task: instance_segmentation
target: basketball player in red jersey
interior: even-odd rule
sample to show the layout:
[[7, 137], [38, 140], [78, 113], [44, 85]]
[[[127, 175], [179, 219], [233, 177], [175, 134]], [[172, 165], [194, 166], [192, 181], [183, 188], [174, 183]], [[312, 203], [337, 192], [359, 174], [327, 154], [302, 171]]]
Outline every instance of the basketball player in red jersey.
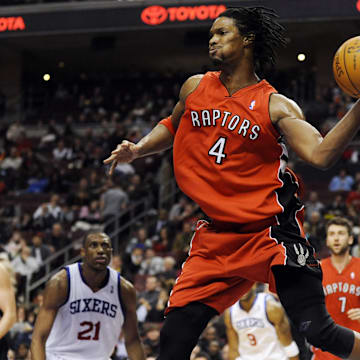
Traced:
[[337, 125], [323, 138], [316, 129], [306, 122], [298, 105], [275, 90], [266, 80], [261, 80], [257, 74], [267, 65], [273, 63], [277, 46], [285, 44], [283, 28], [276, 21], [274, 12], [268, 9], [255, 7], [227, 9], [215, 20], [210, 30], [209, 55], [221, 71], [192, 76], [183, 84], [178, 101], [170, 117], [161, 121], [151, 132], [136, 144], [124, 140], [103, 163], [111, 164], [110, 175], [114, 170], [118, 162], [126, 162], [173, 147], [174, 169], [177, 182], [182, 191], [199, 204], [212, 221], [198, 221], [190, 252], [170, 297], [160, 341], [160, 360], [187, 360], [202, 331], [212, 316], [223, 311], [249, 290], [254, 281], [270, 283], [270, 290], [276, 291], [288, 315], [302, 334], [315, 346], [343, 358], [360, 359], [360, 335], [334, 323], [326, 310], [321, 278], [321, 266], [314, 257], [314, 250], [305, 239], [302, 226], [303, 206], [298, 198], [298, 182], [296, 177], [286, 166], [288, 157], [284, 141], [305, 161], [316, 167], [326, 169], [337, 160], [360, 127], [360, 103], [356, 103]]
[[[339, 324], [360, 332], [360, 259], [350, 255], [350, 247], [353, 243], [352, 228], [351, 223], [345, 218], [338, 217], [329, 221], [327, 225], [327, 234], [326, 243], [331, 253], [331, 257], [321, 260], [321, 265], [323, 272], [323, 285], [325, 296], [326, 306], [333, 319]], [[334, 360], [339, 358], [327, 352], [324, 352], [317, 348], [313, 348], [314, 355], [311, 360]]]

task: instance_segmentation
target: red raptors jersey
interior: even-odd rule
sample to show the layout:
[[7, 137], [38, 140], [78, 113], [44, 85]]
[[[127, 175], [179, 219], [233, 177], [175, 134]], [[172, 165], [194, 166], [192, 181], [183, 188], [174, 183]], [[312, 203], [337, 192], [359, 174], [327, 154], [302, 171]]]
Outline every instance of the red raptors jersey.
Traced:
[[[347, 315], [347, 310], [360, 307], [360, 259], [353, 257], [350, 262], [340, 274], [332, 264], [331, 257], [321, 260], [321, 264], [323, 272], [323, 285], [327, 310], [337, 324], [360, 332], [360, 322], [358, 321], [350, 320]], [[313, 359], [320, 360], [341, 359], [333, 355], [315, 348], [313, 351], [315, 355]]]
[[[272, 124], [269, 114], [269, 96], [276, 91], [269, 83], [263, 80], [256, 84], [240, 89], [231, 96], [219, 78], [220, 72], [209, 72], [204, 75], [195, 91], [186, 98], [185, 110], [176, 133], [173, 149], [175, 176], [182, 191], [195, 201], [208, 216], [219, 221], [238, 223], [247, 223], [270, 218], [284, 211], [284, 206], [281, 202], [281, 194], [277, 191], [285, 186], [281, 176], [285, 171], [287, 156], [286, 148], [280, 140], [280, 135]], [[292, 174], [293, 184], [297, 180]]]

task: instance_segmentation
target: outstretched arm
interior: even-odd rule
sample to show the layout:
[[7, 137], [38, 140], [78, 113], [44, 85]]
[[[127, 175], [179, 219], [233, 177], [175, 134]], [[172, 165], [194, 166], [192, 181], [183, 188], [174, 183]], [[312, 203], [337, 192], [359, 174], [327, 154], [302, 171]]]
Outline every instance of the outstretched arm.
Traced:
[[[174, 137], [167, 127], [159, 123], [153, 130], [136, 144], [126, 141], [126, 140], [119, 144], [116, 149], [112, 151], [111, 155], [103, 161], [106, 165], [111, 163], [111, 168], [108, 174], [112, 175], [118, 163], [124, 162], [129, 163], [138, 158], [157, 153], [171, 148], [173, 143]], [[172, 125], [175, 131], [185, 110], [185, 103], [187, 96], [195, 90], [199, 83], [203, 75], [196, 75], [189, 78], [183, 85], [180, 91], [179, 100], [173, 110], [171, 117]]]
[[33, 333], [31, 345], [31, 350], [32, 360], [46, 360], [45, 348], [45, 344], [52, 327], [59, 307], [66, 301], [68, 285], [66, 271], [62, 270], [55, 275], [47, 284], [46, 288], [45, 288], [43, 305], [40, 310], [36, 321]]
[[356, 134], [360, 127], [360, 104], [359, 100], [324, 138], [321, 135], [313, 126], [305, 121], [305, 118], [299, 106], [293, 101], [280, 94], [273, 94], [270, 99], [270, 112], [271, 120], [284, 136], [291, 147], [303, 160], [316, 167], [326, 169], [335, 163], [340, 157], [350, 142]]
[[16, 305], [14, 289], [13, 289], [10, 278], [10, 275], [6, 268], [2, 265], [0, 265], [0, 309], [3, 314], [0, 321], [0, 339], [4, 337], [14, 324], [16, 320]]
[[123, 326], [123, 330], [125, 338], [125, 344], [127, 352], [131, 360], [145, 360], [145, 357], [140, 338], [138, 331], [136, 309], [136, 293], [133, 285], [129, 282], [122, 278], [121, 283], [122, 300], [123, 300], [125, 308], [125, 320]]
[[297, 346], [295, 342], [293, 341], [289, 322], [284, 310], [284, 309], [279, 302], [272, 298], [269, 298], [266, 303], [266, 310], [268, 318], [275, 328], [279, 341], [283, 347], [286, 354], [290, 360], [299, 360], [299, 351]]

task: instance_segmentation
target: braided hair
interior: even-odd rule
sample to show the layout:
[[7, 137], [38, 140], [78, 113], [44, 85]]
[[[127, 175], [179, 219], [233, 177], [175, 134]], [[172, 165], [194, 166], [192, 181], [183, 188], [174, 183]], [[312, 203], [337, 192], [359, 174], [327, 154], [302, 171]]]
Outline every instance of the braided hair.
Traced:
[[240, 7], [236, 8], [229, 8], [219, 15], [218, 17], [224, 17], [233, 18], [239, 31], [242, 36], [254, 37], [253, 45], [255, 70], [263, 74], [266, 70], [270, 70], [275, 65], [276, 59], [276, 54], [275, 49], [286, 46], [285, 28], [276, 21], [277, 15], [274, 10], [263, 7]]

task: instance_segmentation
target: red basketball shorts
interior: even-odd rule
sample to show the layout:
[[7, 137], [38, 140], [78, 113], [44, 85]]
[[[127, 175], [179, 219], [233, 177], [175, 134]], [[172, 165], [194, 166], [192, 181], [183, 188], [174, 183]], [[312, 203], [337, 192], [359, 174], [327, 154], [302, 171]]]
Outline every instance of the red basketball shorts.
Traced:
[[228, 229], [222, 231], [205, 221], [201, 220], [198, 224], [191, 243], [191, 250], [171, 293], [166, 313], [177, 307], [181, 307], [191, 302], [198, 301], [214, 308], [220, 313], [237, 301], [240, 297], [250, 289], [254, 282], [268, 283], [271, 291], [276, 292], [275, 281], [271, 267], [277, 265], [287, 265], [308, 268], [312, 271], [315, 267], [321, 272], [318, 261], [314, 257], [314, 251], [304, 238], [295, 234], [292, 239], [288, 232], [284, 234], [273, 226], [267, 226], [259, 231], [236, 232]]

